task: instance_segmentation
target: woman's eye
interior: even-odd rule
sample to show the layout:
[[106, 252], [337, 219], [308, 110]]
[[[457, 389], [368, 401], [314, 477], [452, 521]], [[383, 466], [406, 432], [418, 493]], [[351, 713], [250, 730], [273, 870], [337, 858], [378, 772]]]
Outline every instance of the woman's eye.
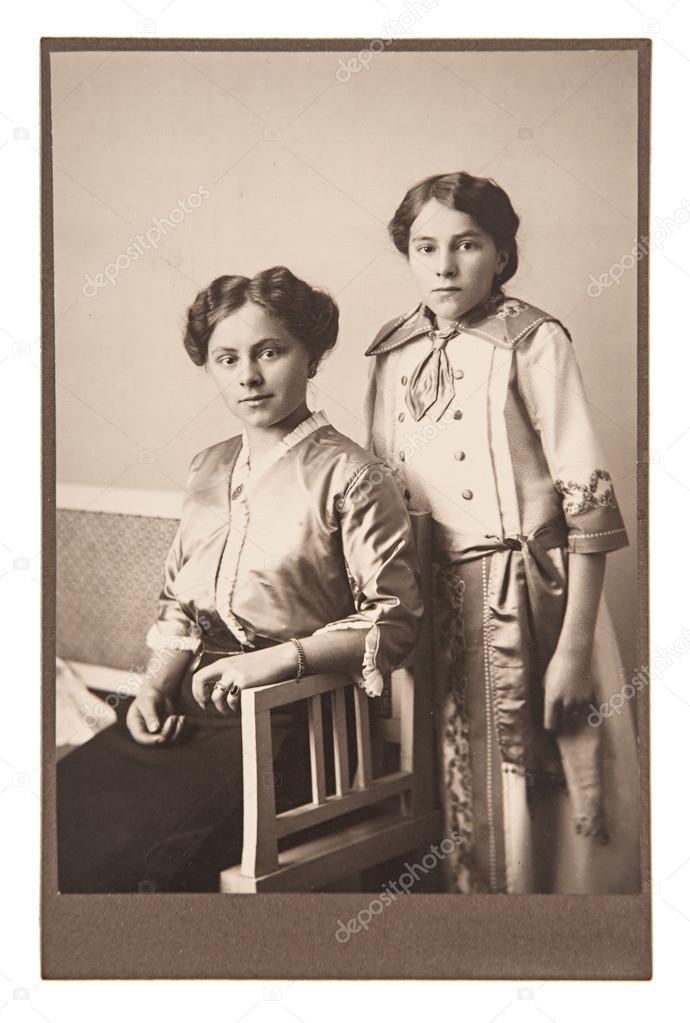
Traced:
[[228, 356], [224, 356], [218, 359], [218, 363], [222, 365], [234, 365], [237, 361], [234, 357]]
[[458, 249], [465, 251], [470, 251], [476, 247], [474, 242], [467, 241], [459, 244]]
[[270, 348], [262, 351], [261, 356], [262, 358], [265, 357], [270, 361], [274, 359], [279, 355], [281, 350], [278, 348]]
[[416, 251], [423, 254], [428, 254], [434, 251], [433, 246], [429, 245], [425, 245], [419, 247]]

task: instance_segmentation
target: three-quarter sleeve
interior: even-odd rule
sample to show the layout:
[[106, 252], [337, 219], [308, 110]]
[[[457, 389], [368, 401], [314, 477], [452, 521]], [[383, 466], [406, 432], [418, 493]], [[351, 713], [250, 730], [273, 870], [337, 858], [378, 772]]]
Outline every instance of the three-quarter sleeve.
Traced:
[[550, 322], [541, 325], [526, 342], [516, 349], [518, 387], [534, 428], [539, 435], [554, 487], [560, 497], [568, 531], [568, 550], [573, 553], [590, 553], [612, 551], [627, 545], [628, 539], [615, 496], [613, 482], [594, 432], [581, 374], [569, 337], [559, 324]]
[[[201, 631], [196, 622], [189, 618], [180, 606], [176, 597], [175, 582], [178, 573], [184, 562], [184, 554], [182, 544], [183, 522], [180, 521], [165, 561], [163, 583], [158, 596], [157, 617], [150, 627], [146, 637], [146, 643], [150, 650], [188, 650], [197, 653], [201, 644]], [[199, 455], [191, 461], [188, 477], [188, 482], [195, 470]]]
[[418, 561], [412, 528], [404, 499], [389, 467], [379, 461], [360, 467], [335, 501], [344, 559], [354, 603], [354, 613], [344, 618], [327, 624], [317, 632], [356, 628], [367, 629], [362, 671], [356, 680], [369, 696], [379, 696], [383, 692], [384, 676], [404, 661], [416, 644], [423, 611]]

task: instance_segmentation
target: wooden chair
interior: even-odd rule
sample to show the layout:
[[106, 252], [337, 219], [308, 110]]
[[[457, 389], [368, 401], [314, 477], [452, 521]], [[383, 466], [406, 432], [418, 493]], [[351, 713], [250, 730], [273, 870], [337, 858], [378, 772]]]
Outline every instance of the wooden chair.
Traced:
[[[416, 650], [391, 677], [392, 717], [370, 723], [368, 696], [345, 675], [317, 675], [247, 690], [242, 696], [241, 707], [244, 766], [244, 829], [242, 863], [221, 872], [220, 891], [227, 893], [318, 890], [345, 877], [432, 843], [440, 834], [440, 814], [436, 808], [433, 761], [433, 713], [430, 618], [427, 611]], [[307, 698], [312, 801], [276, 814], [270, 711]], [[429, 515], [413, 513], [413, 524], [422, 570], [422, 585], [425, 607], [430, 608], [431, 521]], [[331, 693], [335, 793], [327, 794], [322, 694]], [[399, 748], [399, 768], [391, 772], [374, 776], [372, 749], [391, 742]], [[351, 782], [346, 704], [348, 686], [354, 693], [357, 769]], [[278, 842], [330, 821], [327, 834], [308, 838], [281, 850]], [[362, 815], [367, 807], [375, 812]]]

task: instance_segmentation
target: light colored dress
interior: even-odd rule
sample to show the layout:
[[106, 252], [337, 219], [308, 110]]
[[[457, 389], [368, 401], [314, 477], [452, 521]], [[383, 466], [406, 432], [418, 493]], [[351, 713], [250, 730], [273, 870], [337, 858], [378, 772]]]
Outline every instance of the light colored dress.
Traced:
[[[464, 892], [610, 892], [639, 890], [638, 776], [637, 749], [630, 700], [598, 728], [586, 723], [558, 738], [543, 729], [543, 673], [557, 645], [566, 604], [569, 553], [612, 551], [628, 543], [610, 477], [595, 437], [571, 340], [556, 318], [500, 292], [440, 340], [433, 316], [423, 305], [385, 325], [367, 352], [373, 361], [367, 403], [370, 448], [397, 469], [413, 508], [433, 514], [435, 547], [435, 672], [440, 775], [446, 835], [457, 829], [464, 837], [457, 854], [446, 859], [448, 890]], [[625, 679], [609, 616], [602, 602], [595, 632], [593, 667], [597, 706], [622, 689]], [[409, 393], [424, 363], [437, 359], [437, 376], [424, 379], [421, 400]]]

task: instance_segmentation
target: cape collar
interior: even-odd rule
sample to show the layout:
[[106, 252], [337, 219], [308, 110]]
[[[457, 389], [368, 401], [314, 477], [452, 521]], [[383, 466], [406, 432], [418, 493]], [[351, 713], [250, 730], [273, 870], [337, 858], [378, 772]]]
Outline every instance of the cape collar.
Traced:
[[[507, 296], [499, 290], [487, 302], [475, 308], [458, 321], [457, 326], [460, 331], [478, 336], [499, 347], [511, 349], [541, 324], [550, 321], [558, 322], [555, 317], [521, 300]], [[422, 302], [409, 313], [385, 324], [365, 353], [367, 356], [384, 354], [426, 334], [433, 332], [436, 328], [435, 316]]]

